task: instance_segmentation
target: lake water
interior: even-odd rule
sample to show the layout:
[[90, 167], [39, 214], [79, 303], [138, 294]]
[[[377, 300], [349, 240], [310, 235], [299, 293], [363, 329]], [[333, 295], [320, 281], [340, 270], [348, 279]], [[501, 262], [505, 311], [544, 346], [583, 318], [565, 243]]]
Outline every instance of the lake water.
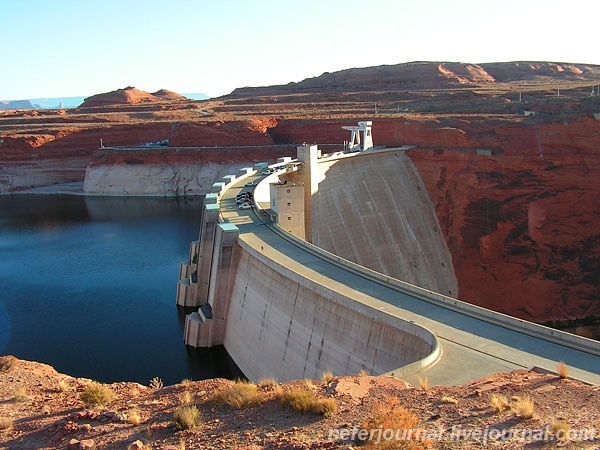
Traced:
[[146, 385], [152, 377], [159, 377], [167, 384], [180, 382], [183, 378], [200, 379], [218, 377], [237, 377], [242, 375], [222, 346], [210, 349], [191, 349], [183, 344], [184, 311], [174, 304], [180, 262], [187, 259], [190, 241], [197, 239], [200, 215], [201, 199], [133, 198], [114, 198], [65, 195], [0, 196], [0, 354], [12, 354], [20, 358], [51, 364], [60, 372], [105, 382], [120, 381], [136, 381]]

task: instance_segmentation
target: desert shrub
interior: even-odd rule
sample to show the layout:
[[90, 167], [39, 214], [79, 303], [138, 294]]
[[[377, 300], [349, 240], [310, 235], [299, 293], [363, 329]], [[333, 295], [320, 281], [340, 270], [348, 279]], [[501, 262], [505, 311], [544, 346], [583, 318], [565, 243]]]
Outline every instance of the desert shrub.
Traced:
[[28, 400], [28, 393], [26, 388], [24, 387], [19, 387], [14, 391], [13, 396], [13, 401], [17, 403], [23, 402]]
[[57, 384], [57, 385], [59, 392], [65, 392], [69, 390], [69, 385], [67, 381], [63, 379], [60, 379]]
[[316, 387], [312, 380], [308, 379], [304, 379], [303, 381], [304, 387], [310, 390], [315, 390], [316, 388]]
[[535, 407], [532, 399], [528, 397], [520, 399], [513, 404], [512, 408], [517, 416], [523, 419], [529, 419], [533, 417]]
[[323, 384], [327, 384], [331, 383], [332, 380], [333, 382], [334, 377], [333, 373], [331, 371], [328, 371], [324, 372], [321, 379], [321, 383]]
[[553, 422], [550, 426], [550, 431], [558, 440], [562, 440], [566, 438], [567, 434], [570, 429], [570, 425], [565, 421], [560, 419]]
[[263, 378], [259, 380], [258, 385], [259, 387], [266, 388], [273, 387], [277, 385], [278, 385], [277, 381], [276, 379], [272, 377], [267, 377], [269, 378]]
[[188, 404], [192, 403], [193, 397], [193, 396], [190, 391], [186, 390], [181, 394], [181, 402], [184, 404]]
[[186, 406], [181, 406], [175, 409], [173, 413], [173, 422], [179, 429], [184, 430], [190, 429], [194, 428], [200, 424], [201, 420], [201, 414], [197, 407], [188, 405]]
[[[397, 398], [389, 398], [385, 402], [376, 404], [372, 411], [372, 417], [361, 425], [361, 429], [366, 431], [365, 435], [367, 438], [359, 442], [367, 448], [390, 449], [425, 449], [429, 447], [429, 442], [421, 436], [416, 433], [412, 435], [409, 430], [414, 430], [418, 422], [418, 417], [404, 407], [400, 406]], [[382, 434], [382, 430], [394, 430], [394, 436], [390, 439], [385, 439], [385, 435]]]
[[560, 361], [557, 365], [557, 373], [560, 379], [567, 379], [568, 377], [568, 368], [566, 364], [562, 361]]
[[293, 388], [283, 393], [280, 397], [280, 402], [281, 404], [301, 413], [310, 413], [328, 416], [337, 410], [337, 405], [334, 398], [325, 398], [321, 399], [316, 397], [313, 391], [306, 388]]
[[184, 387], [189, 387], [191, 385], [192, 381], [191, 379], [184, 379], [181, 381], [181, 385]]
[[154, 377], [154, 378], [150, 380], [149, 386], [153, 389], [157, 389], [155, 390], [161, 389], [164, 385], [162, 380], [158, 377]]
[[213, 401], [222, 404], [226, 404], [237, 408], [241, 408], [250, 405], [260, 403], [263, 399], [263, 393], [258, 390], [258, 386], [247, 381], [241, 380], [235, 380], [229, 387], [218, 392], [213, 397]]
[[80, 399], [85, 405], [89, 407], [102, 406], [112, 401], [115, 397], [115, 393], [106, 385], [95, 382], [91, 382], [80, 394]]
[[15, 421], [11, 418], [5, 417], [0, 417], [0, 430], [5, 430], [11, 428], [14, 422]]
[[134, 407], [134, 408], [129, 409], [127, 413], [127, 421], [131, 424], [135, 426], [138, 426], [141, 422], [141, 417], [138, 409]]
[[429, 389], [429, 381], [427, 377], [421, 378], [420, 376], [418, 380], [419, 381], [419, 385], [421, 389], [421, 390], [426, 391]]
[[0, 371], [5, 372], [9, 372], [15, 365], [17, 361], [17, 358], [12, 355], [6, 355], [0, 357]]
[[497, 413], [501, 413], [510, 410], [511, 408], [510, 404], [508, 400], [504, 395], [498, 394], [492, 394], [490, 401], [492, 407]]

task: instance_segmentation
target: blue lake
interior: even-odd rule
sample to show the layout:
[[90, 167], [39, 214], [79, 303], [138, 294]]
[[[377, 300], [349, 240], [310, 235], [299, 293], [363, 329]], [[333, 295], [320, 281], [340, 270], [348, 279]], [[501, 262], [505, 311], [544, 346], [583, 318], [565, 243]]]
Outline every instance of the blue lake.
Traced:
[[60, 372], [105, 382], [120, 381], [136, 381], [146, 385], [152, 377], [160, 377], [167, 385], [187, 379], [243, 376], [222, 346], [210, 349], [192, 349], [183, 345], [184, 311], [175, 305], [175, 298], [179, 263], [187, 258], [190, 241], [197, 239], [200, 215], [201, 199], [91, 197], [68, 195], [18, 195], [0, 197], [0, 354], [12, 354], [20, 358], [51, 364]]

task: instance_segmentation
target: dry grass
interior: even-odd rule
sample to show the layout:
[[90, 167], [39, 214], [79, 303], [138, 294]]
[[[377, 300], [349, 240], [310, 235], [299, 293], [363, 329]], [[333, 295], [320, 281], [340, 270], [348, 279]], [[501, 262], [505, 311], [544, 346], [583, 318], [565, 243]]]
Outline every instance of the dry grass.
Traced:
[[258, 386], [247, 381], [241, 380], [236, 380], [227, 388], [216, 393], [212, 398], [213, 401], [222, 404], [226, 404], [237, 408], [241, 408], [250, 405], [259, 403], [263, 401], [264, 396], [262, 392], [258, 390]]
[[368, 375], [367, 372], [363, 369], [357, 374], [359, 377], [363, 377]]
[[423, 377], [419, 377], [419, 386], [421, 390], [426, 391], [429, 389], [429, 381], [427, 377], [421, 378]]
[[567, 379], [568, 377], [568, 368], [566, 364], [562, 361], [560, 361], [557, 365], [557, 373], [560, 379]]
[[498, 394], [492, 394], [490, 401], [492, 407], [496, 413], [502, 413], [511, 409], [510, 404], [508, 400], [504, 395]]
[[18, 403], [27, 401], [29, 398], [27, 389], [24, 387], [19, 387], [14, 391], [13, 396], [13, 402]]
[[288, 390], [281, 394], [279, 400], [282, 405], [304, 414], [306, 413], [319, 414], [327, 416], [333, 413], [337, 410], [337, 404], [333, 398], [316, 398], [314, 392], [306, 388], [299, 387]]
[[278, 383], [276, 379], [272, 377], [267, 377], [269, 378], [263, 378], [259, 380], [258, 385], [259, 387], [266, 388], [273, 387], [277, 385], [278, 385]]
[[192, 429], [196, 427], [200, 424], [201, 420], [201, 414], [196, 406], [181, 406], [175, 409], [173, 413], [173, 421], [177, 428], [183, 430]]
[[134, 407], [130, 409], [127, 413], [127, 419], [128, 423], [133, 424], [131, 425], [138, 426], [141, 422], [141, 417], [138, 409]]
[[301, 413], [312, 413], [327, 416], [333, 413], [337, 410], [337, 404], [333, 398], [317, 398], [312, 390], [300, 387], [291, 389], [283, 393], [280, 398], [280, 402], [282, 405]]
[[184, 387], [189, 387], [191, 385], [192, 381], [191, 379], [183, 379], [180, 384]]
[[512, 408], [517, 416], [523, 419], [528, 419], [532, 418], [534, 413], [535, 407], [534, 403], [532, 399], [528, 397], [523, 397], [525, 398], [520, 399], [513, 404]]
[[0, 357], [0, 371], [4, 372], [8, 372], [13, 368], [17, 361], [17, 358], [11, 355], [8, 355]]
[[402, 440], [393, 439], [389, 440], [381, 439], [380, 430], [393, 430], [397, 433], [402, 433], [403, 430], [411, 430], [415, 429], [418, 422], [418, 417], [410, 411], [399, 405], [398, 398], [389, 398], [383, 403], [379, 403], [373, 408], [372, 413], [373, 417], [361, 425], [361, 428], [368, 431], [366, 440], [360, 443], [366, 448], [391, 449], [410, 449], [414, 450], [425, 449], [429, 447], [429, 442], [425, 441], [421, 441], [419, 436], [412, 437]]
[[332, 372], [331, 371], [327, 371], [325, 372], [324, 372], [321, 378], [321, 383], [324, 384], [328, 384], [332, 382], [334, 378], [334, 376]]
[[445, 404], [458, 404], [458, 400], [452, 397], [448, 396], [443, 396], [440, 401]]
[[304, 386], [308, 389], [311, 390], [315, 390], [316, 388], [316, 387], [312, 380], [308, 379], [304, 379], [303, 382]]
[[106, 385], [95, 382], [91, 382], [80, 394], [80, 400], [88, 407], [103, 406], [107, 404], [112, 401], [115, 397], [115, 393]]
[[192, 393], [186, 390], [182, 393], [181, 398], [181, 402], [184, 404], [188, 404], [192, 403], [193, 399], [193, 397]]
[[12, 418], [4, 417], [0, 417], [0, 430], [5, 430], [11, 428], [13, 425], [14, 421]]
[[67, 381], [63, 379], [60, 379], [57, 384], [57, 389], [58, 387], [59, 392], [66, 392], [68, 391], [70, 386], [69, 385]]
[[559, 440], [565, 439], [567, 434], [570, 429], [570, 425], [565, 421], [560, 419], [553, 422], [550, 426], [550, 432]]
[[158, 377], [154, 377], [154, 378], [150, 380], [149, 387], [156, 390], [161, 389], [164, 385], [162, 380]]

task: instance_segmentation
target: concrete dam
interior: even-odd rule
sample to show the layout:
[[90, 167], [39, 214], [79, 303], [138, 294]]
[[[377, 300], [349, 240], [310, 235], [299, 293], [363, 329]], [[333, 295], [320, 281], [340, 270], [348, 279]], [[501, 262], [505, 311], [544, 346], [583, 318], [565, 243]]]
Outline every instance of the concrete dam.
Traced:
[[[212, 193], [205, 197], [198, 240], [190, 244], [190, 260], [181, 264], [176, 304], [196, 309], [186, 317], [184, 344], [196, 347], [224, 346], [241, 370], [253, 381], [272, 376], [280, 381], [319, 377], [328, 370], [339, 376], [364, 371], [370, 374], [393, 374], [413, 383], [426, 376], [432, 384], [460, 384], [497, 372], [536, 367], [553, 371], [559, 359], [566, 362], [573, 377], [600, 385], [600, 343], [460, 302], [450, 256], [429, 199], [418, 173], [402, 149], [370, 149], [321, 156], [317, 146], [298, 146], [298, 159], [280, 158], [276, 164], [258, 164], [213, 184]], [[239, 209], [239, 192], [253, 192], [253, 207]]]

